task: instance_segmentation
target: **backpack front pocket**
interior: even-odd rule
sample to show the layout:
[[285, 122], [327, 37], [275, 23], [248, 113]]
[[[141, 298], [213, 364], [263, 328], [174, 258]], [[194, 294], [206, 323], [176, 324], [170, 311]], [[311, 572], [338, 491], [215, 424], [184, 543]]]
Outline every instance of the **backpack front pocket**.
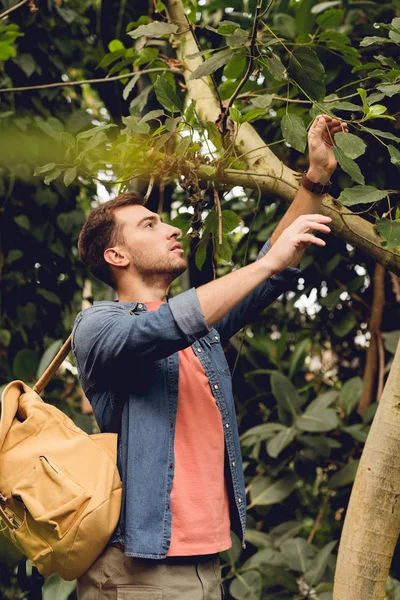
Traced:
[[61, 539], [77, 519], [91, 497], [84, 489], [47, 457], [39, 456], [35, 465], [14, 487], [12, 491], [12, 498], [23, 503], [27, 511], [38, 525], [52, 528], [57, 538]]

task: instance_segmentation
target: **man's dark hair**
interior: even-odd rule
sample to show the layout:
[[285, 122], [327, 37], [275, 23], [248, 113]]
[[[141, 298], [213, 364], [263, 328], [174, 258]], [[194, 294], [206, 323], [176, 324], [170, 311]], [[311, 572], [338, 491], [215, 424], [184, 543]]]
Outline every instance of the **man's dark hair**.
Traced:
[[135, 205], [144, 205], [143, 197], [138, 192], [127, 192], [120, 195], [113, 199], [101, 204], [92, 210], [79, 235], [78, 244], [79, 256], [91, 273], [101, 280], [115, 289], [116, 285], [110, 266], [104, 258], [104, 251], [108, 248], [112, 247], [123, 242], [122, 233], [122, 224], [117, 222], [114, 214], [115, 210], [126, 206]]

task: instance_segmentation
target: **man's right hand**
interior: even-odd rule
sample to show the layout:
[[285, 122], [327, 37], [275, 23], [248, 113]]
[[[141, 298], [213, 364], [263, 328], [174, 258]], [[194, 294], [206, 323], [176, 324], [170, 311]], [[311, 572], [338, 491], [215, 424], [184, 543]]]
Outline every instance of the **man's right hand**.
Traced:
[[274, 273], [279, 273], [292, 264], [296, 264], [300, 261], [303, 251], [311, 244], [322, 246], [326, 245], [325, 241], [313, 235], [312, 230], [328, 233], [332, 230], [326, 225], [332, 221], [330, 217], [319, 214], [306, 214], [299, 217], [289, 226], [284, 230], [268, 252], [261, 260], [267, 263]]

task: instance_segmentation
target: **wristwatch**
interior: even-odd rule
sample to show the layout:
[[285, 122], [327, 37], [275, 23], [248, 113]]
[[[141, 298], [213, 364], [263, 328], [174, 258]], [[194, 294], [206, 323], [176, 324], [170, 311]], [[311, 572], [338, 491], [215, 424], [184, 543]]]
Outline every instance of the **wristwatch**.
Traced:
[[307, 171], [304, 171], [304, 173], [300, 183], [304, 188], [313, 193], [317, 195], [322, 195], [330, 192], [332, 184], [330, 181], [326, 184], [311, 181], [307, 176]]

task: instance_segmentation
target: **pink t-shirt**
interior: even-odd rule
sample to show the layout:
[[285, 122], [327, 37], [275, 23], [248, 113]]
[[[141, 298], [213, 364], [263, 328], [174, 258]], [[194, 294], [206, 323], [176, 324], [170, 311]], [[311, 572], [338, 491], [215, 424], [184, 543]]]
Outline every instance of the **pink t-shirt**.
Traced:
[[[221, 416], [204, 370], [198, 357], [194, 353], [192, 347], [179, 351], [178, 404], [174, 445], [175, 465], [173, 484], [171, 494], [172, 516], [172, 526], [171, 543], [167, 556], [181, 556], [207, 554], [221, 552], [231, 547], [229, 505], [227, 490], [224, 475], [224, 436]], [[158, 309], [162, 302], [145, 302], [148, 311]]]

